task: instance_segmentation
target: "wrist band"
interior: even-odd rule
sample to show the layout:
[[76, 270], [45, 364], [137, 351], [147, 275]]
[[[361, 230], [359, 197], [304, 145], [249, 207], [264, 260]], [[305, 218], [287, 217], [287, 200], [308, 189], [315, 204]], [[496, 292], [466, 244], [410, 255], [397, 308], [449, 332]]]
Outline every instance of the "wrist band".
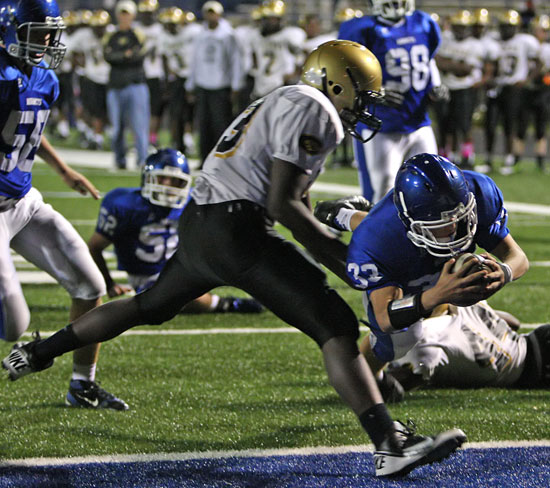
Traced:
[[412, 296], [409, 296], [389, 302], [387, 309], [391, 325], [396, 330], [400, 330], [408, 327], [422, 318], [428, 317], [432, 311], [427, 311], [422, 307], [421, 298], [422, 291]]
[[498, 263], [502, 270], [504, 274], [505, 280], [505, 284], [510, 283], [513, 279], [513, 275], [511, 267], [508, 264], [501, 262], [499, 263]]
[[335, 222], [342, 230], [351, 231], [350, 223], [352, 216], [356, 213], [356, 209], [341, 208], [338, 212], [335, 218]]

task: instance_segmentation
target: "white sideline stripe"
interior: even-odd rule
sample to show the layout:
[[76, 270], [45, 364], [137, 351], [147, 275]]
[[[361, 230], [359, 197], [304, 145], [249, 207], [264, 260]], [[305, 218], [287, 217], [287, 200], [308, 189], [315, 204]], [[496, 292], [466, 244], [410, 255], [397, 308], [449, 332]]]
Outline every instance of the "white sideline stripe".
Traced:
[[[127, 336], [175, 336], [198, 335], [219, 335], [224, 334], [228, 335], [235, 334], [273, 334], [302, 333], [298, 329], [291, 327], [259, 327], [257, 328], [247, 327], [223, 328], [199, 329], [169, 329], [147, 330], [128, 330], [120, 335]], [[521, 329], [534, 329], [543, 324], [521, 324]], [[48, 337], [56, 333], [51, 331], [40, 331], [41, 337]], [[365, 332], [370, 330], [367, 326], [359, 326], [360, 331]], [[31, 336], [33, 332], [25, 332], [23, 336]]]
[[[291, 449], [268, 449], [262, 450], [252, 449], [246, 450], [169, 453], [140, 454], [92, 456], [61, 458], [32, 458], [0, 461], [0, 467], [17, 466], [24, 466], [28, 467], [45, 466], [74, 465], [92, 463], [119, 463], [165, 461], [181, 461], [197, 459], [218, 459], [238, 457], [257, 457], [290, 456], [300, 455], [300, 456], [340, 454], [355, 452], [373, 452], [372, 444], [352, 446], [295, 448]], [[523, 441], [501, 441], [466, 443], [462, 448], [471, 449], [517, 448], [534, 447], [550, 447], [550, 440]]]
[[[21, 284], [54, 284], [58, 282], [45, 272], [37, 270], [35, 271], [28, 271], [19, 268], [34, 267], [21, 257], [16, 255], [14, 255], [13, 259], [17, 264], [18, 269], [17, 274], [19, 280]], [[116, 280], [124, 280], [127, 278], [127, 274], [123, 271], [117, 270], [111, 270], [112, 277]], [[550, 261], [534, 261], [529, 263], [531, 267], [550, 267]]]

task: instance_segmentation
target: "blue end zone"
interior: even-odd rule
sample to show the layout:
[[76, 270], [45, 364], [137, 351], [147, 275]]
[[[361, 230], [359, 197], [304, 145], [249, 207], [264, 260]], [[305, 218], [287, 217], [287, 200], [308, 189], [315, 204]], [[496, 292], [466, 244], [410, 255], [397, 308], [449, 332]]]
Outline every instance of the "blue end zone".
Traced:
[[197, 460], [65, 465], [32, 467], [13, 466], [0, 468], [0, 487], [46, 488], [51, 487], [98, 487], [126, 488], [130, 487], [165, 488], [187, 487], [192, 488], [252, 487], [265, 488], [298, 488], [427, 487], [491, 488], [496, 487], [550, 487], [550, 447], [467, 449], [458, 452], [439, 464], [421, 467], [400, 480], [375, 479], [372, 453], [358, 453], [256, 457], [211, 458]]

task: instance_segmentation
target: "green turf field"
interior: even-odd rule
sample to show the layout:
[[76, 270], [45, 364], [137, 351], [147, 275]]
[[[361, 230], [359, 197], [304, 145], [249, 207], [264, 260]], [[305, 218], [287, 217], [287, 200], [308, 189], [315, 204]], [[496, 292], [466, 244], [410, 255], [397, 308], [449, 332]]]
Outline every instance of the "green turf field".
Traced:
[[[201, 329], [194, 335], [125, 335], [103, 345], [97, 377], [104, 387], [127, 401], [132, 409], [126, 412], [75, 410], [64, 407], [63, 402], [70, 376], [72, 359], [70, 355], [59, 358], [51, 369], [13, 383], [2, 380], [0, 388], [0, 458], [102, 455], [125, 453], [146, 453], [363, 444], [368, 442], [354, 415], [345, 407], [327, 383], [319, 351], [312, 341], [299, 333], [239, 333], [207, 334], [215, 329], [287, 327], [270, 313], [259, 315], [182, 315], [161, 326], [161, 330]], [[413, 419], [423, 433], [458, 426], [464, 429], [471, 441], [550, 439], [550, 392], [541, 390], [524, 391], [497, 389], [477, 390], [427, 390], [410, 393], [404, 403], [390, 408], [393, 416], [402, 420]], [[489, 301], [492, 305], [515, 314], [525, 323], [550, 322], [550, 216], [511, 212], [509, 225], [514, 235], [534, 265], [525, 277], [505, 288]], [[44, 165], [37, 165], [34, 183], [46, 196], [46, 200], [70, 219], [86, 240], [92, 234], [99, 203], [67, 193], [71, 191]], [[32, 315], [31, 330], [55, 331], [67, 323], [69, 300], [63, 289], [54, 285], [23, 285]], [[494, 175], [507, 201], [550, 205], [550, 176], [537, 171], [532, 163], [524, 163], [519, 174], [505, 178]], [[117, 186], [133, 186], [139, 183], [138, 174], [85, 169], [85, 173], [103, 193]], [[320, 181], [353, 185], [357, 183], [354, 169], [328, 169]], [[349, 302], [358, 315], [362, 316], [361, 295], [333, 277], [329, 280]], [[1, 343], [0, 356], [5, 357], [12, 345]], [[221, 289], [220, 294], [241, 294], [237, 290]], [[141, 327], [133, 330], [159, 330], [152, 327]], [[317, 198], [331, 195], [314, 193]]]

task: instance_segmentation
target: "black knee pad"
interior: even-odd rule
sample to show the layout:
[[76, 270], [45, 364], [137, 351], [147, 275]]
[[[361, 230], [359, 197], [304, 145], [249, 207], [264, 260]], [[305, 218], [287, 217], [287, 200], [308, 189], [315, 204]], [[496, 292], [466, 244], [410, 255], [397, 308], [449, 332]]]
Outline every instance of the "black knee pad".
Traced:
[[531, 388], [550, 385], [550, 324], [545, 324], [538, 327], [525, 336], [527, 340], [527, 353], [525, 361], [524, 371], [518, 382], [519, 386]]

